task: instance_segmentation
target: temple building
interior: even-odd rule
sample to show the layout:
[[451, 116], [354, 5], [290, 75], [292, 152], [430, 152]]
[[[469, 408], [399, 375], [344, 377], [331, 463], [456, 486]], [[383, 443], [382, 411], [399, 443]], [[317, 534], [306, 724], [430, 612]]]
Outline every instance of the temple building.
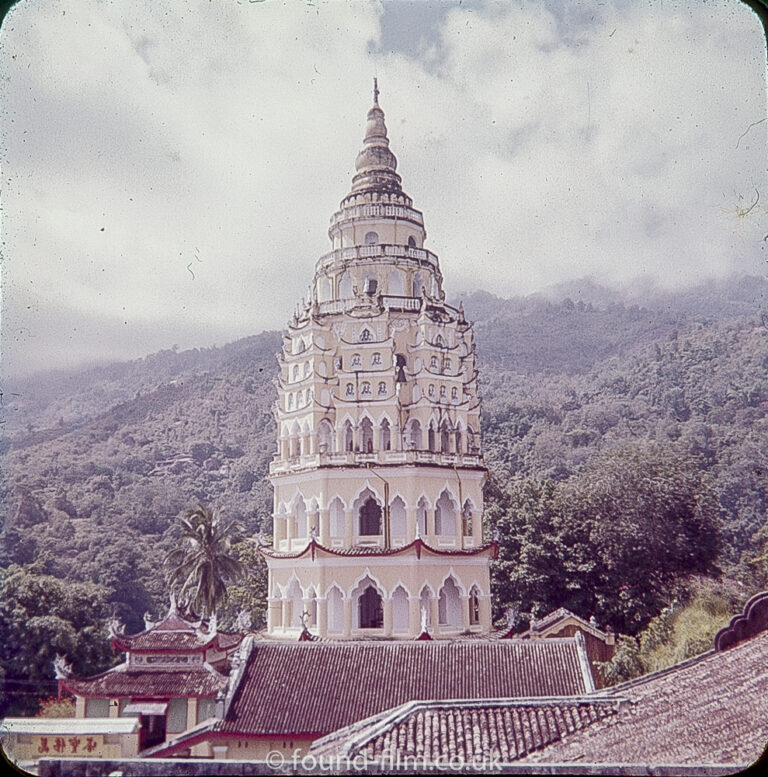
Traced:
[[74, 696], [76, 717], [96, 720], [129, 717], [138, 722], [134, 755], [215, 716], [215, 700], [227, 688], [231, 667], [231, 660], [243, 638], [242, 634], [219, 632], [215, 623], [189, 619], [179, 613], [173, 600], [168, 614], [158, 622], [153, 622], [145, 615], [145, 630], [129, 636], [116, 621], [109, 624], [113, 650], [126, 653], [124, 662], [106, 672], [86, 678], [76, 678], [62, 659], [55, 664], [60, 693]]
[[329, 232], [332, 250], [317, 261], [309, 299], [296, 311], [284, 335], [276, 411], [279, 447], [269, 470], [274, 490], [274, 544], [263, 551], [269, 567], [269, 635], [294, 637], [305, 628], [319, 637], [338, 639], [368, 637], [413, 638], [426, 631], [434, 638], [487, 633], [491, 627], [489, 564], [496, 546], [483, 543], [482, 509], [486, 471], [482, 463], [473, 333], [461, 310], [446, 304], [438, 257], [424, 247], [426, 236], [423, 217], [403, 190], [374, 83], [374, 98], [350, 191], [332, 217]]

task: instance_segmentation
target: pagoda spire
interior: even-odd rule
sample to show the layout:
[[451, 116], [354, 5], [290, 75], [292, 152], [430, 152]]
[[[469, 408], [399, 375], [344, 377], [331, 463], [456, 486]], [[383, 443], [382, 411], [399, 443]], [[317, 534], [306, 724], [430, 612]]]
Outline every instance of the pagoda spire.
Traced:
[[401, 179], [397, 172], [397, 159], [390, 149], [384, 112], [379, 105], [379, 91], [377, 78], [374, 78], [373, 105], [368, 112], [363, 148], [358, 154], [355, 162], [356, 174], [353, 178], [352, 192], [356, 193], [368, 191], [386, 193], [401, 192]]

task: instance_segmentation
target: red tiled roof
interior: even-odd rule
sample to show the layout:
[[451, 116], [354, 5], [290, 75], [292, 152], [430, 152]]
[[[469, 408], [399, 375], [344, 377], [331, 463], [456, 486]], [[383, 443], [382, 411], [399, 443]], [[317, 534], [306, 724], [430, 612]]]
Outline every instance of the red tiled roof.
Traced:
[[324, 737], [313, 745], [312, 754], [354, 757], [362, 753], [367, 760], [396, 762], [410, 756], [434, 762], [438, 758], [459, 758], [463, 764], [476, 761], [488, 763], [492, 757], [506, 763], [517, 760], [597, 721], [614, 714], [618, 705], [615, 700], [582, 698], [565, 699], [518, 699], [438, 702], [413, 702]]
[[267, 547], [260, 547], [258, 551], [271, 558], [289, 558], [298, 559], [309, 554], [314, 558], [316, 554], [321, 557], [328, 556], [386, 556], [408, 554], [414, 551], [419, 558], [422, 554], [442, 556], [470, 556], [486, 554], [492, 554], [495, 559], [497, 553], [498, 545], [495, 541], [475, 548], [455, 549], [440, 549], [431, 547], [419, 537], [408, 544], [403, 546], [392, 548], [384, 548], [372, 546], [356, 546], [349, 548], [330, 548], [322, 545], [313, 539], [302, 549], [298, 551], [280, 551]]
[[177, 613], [172, 611], [161, 621], [152, 625], [143, 631], [133, 635], [117, 634], [113, 636], [113, 643], [117, 649], [130, 652], [171, 651], [185, 652], [192, 651], [199, 651], [212, 646], [216, 646], [223, 650], [236, 646], [242, 639], [242, 635], [219, 632], [211, 632], [206, 624], [187, 620]]
[[768, 742], [768, 633], [763, 633], [721, 652], [713, 651], [675, 666], [618, 686], [603, 692], [628, 698], [630, 703], [612, 718], [596, 723], [585, 731], [568, 737], [531, 757], [530, 761], [553, 763], [623, 763], [680, 765], [691, 764], [730, 764], [744, 767], [759, 758]]
[[85, 679], [69, 678], [60, 681], [60, 686], [77, 695], [87, 697], [148, 697], [215, 696], [226, 683], [226, 678], [213, 670], [202, 667], [197, 669], [178, 671], [128, 671], [124, 663], [112, 670]]
[[587, 690], [575, 639], [551, 639], [538, 641], [460, 641], [339, 643], [301, 642], [280, 644], [256, 642], [226, 718], [216, 729], [223, 732], [253, 734], [327, 733], [372, 715], [413, 700], [427, 700], [580, 695]]

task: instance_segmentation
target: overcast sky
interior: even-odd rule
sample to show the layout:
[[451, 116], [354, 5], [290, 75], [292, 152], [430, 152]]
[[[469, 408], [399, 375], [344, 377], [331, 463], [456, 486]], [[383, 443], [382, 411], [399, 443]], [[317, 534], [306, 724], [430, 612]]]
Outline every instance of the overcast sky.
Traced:
[[2, 101], [3, 359], [6, 375], [96, 360], [132, 358], [176, 344], [183, 348], [219, 344], [284, 324], [311, 280], [315, 260], [329, 249], [328, 220], [349, 188], [375, 75], [405, 190], [425, 216], [429, 248], [439, 254], [449, 296], [482, 288], [504, 297], [530, 293], [558, 282], [588, 276], [609, 286], [644, 278], [673, 287], [735, 272], [764, 273], [768, 243], [765, 40], [757, 16], [738, 0], [538, 0], [498, 3], [312, 2], [27, 0], [14, 7], [0, 31], [0, 97]]

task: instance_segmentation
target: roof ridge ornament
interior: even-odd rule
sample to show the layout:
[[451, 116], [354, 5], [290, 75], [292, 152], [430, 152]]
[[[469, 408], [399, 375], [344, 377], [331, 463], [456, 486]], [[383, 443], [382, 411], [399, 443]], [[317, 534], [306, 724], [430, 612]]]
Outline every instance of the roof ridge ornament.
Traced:
[[374, 101], [374, 105], [378, 106], [378, 98], [380, 93], [377, 82], [377, 77], [374, 77], [373, 80], [374, 87], [373, 92]]

